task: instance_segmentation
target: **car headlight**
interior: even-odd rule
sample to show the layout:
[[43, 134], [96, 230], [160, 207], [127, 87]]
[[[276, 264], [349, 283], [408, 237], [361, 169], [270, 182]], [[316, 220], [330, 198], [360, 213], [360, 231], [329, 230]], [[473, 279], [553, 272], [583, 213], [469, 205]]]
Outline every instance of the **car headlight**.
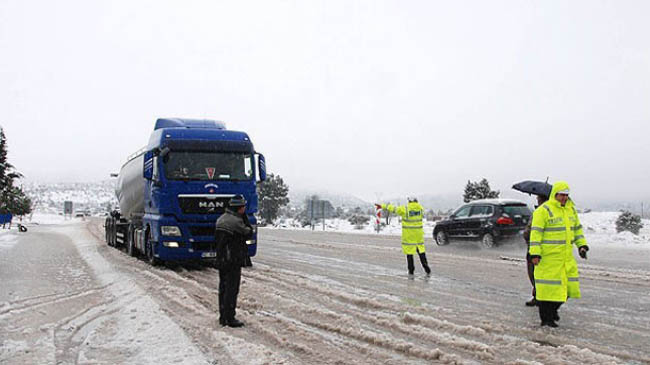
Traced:
[[177, 248], [179, 247], [179, 243], [174, 241], [163, 241], [163, 246], [173, 248]]
[[254, 239], [250, 239], [252, 240], [247, 240], [246, 243], [248, 245], [255, 244], [256, 242], [256, 240]]
[[177, 226], [161, 226], [161, 234], [167, 236], [181, 236], [181, 232], [179, 227]]

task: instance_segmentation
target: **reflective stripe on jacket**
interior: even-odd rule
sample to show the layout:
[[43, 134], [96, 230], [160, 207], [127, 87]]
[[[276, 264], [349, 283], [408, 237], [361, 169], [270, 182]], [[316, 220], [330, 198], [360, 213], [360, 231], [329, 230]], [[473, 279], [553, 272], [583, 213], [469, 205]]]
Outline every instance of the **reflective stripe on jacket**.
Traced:
[[423, 223], [424, 209], [418, 202], [410, 202], [404, 206], [395, 206], [391, 204], [382, 204], [381, 207], [391, 213], [399, 215], [402, 220], [402, 245], [403, 253], [409, 255], [425, 252]]
[[564, 302], [569, 297], [580, 298], [579, 274], [576, 261], [573, 255], [573, 243], [578, 247], [587, 245], [583, 232], [582, 226], [573, 202], [569, 199], [563, 208], [555, 198], [556, 192], [570, 188], [566, 182], [556, 182], [553, 187], [548, 201], [541, 205], [534, 211], [531, 226], [529, 249], [529, 255], [540, 255], [541, 259], [534, 272], [537, 300]]

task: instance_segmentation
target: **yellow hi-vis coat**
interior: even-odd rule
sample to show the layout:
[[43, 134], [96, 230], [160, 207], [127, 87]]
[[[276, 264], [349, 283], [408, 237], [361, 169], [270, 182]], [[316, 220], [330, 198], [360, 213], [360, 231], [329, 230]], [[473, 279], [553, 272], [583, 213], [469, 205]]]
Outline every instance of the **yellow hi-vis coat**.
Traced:
[[573, 243], [578, 247], [587, 245], [579, 219], [573, 202], [569, 198], [564, 207], [554, 198], [557, 192], [570, 188], [566, 182], [557, 182], [553, 186], [549, 200], [534, 210], [531, 227], [529, 254], [541, 256], [539, 264], [535, 267], [534, 274], [537, 300], [546, 301], [565, 302], [567, 297], [580, 298], [580, 291], [578, 270], [576, 261], [573, 255]]
[[410, 202], [405, 206], [394, 206], [391, 204], [381, 204], [382, 209], [400, 216], [402, 220], [402, 245], [403, 253], [407, 255], [411, 255], [425, 252], [423, 224], [424, 208], [417, 202]]

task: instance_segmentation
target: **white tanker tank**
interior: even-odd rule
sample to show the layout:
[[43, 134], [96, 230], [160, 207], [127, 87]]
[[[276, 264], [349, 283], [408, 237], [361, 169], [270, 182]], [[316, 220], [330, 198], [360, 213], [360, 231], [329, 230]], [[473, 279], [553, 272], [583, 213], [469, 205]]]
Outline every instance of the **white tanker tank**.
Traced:
[[146, 179], [143, 176], [143, 169], [144, 151], [140, 151], [131, 157], [122, 167], [117, 179], [115, 192], [119, 203], [121, 216], [130, 220], [137, 219], [141, 219], [144, 214], [144, 195]]

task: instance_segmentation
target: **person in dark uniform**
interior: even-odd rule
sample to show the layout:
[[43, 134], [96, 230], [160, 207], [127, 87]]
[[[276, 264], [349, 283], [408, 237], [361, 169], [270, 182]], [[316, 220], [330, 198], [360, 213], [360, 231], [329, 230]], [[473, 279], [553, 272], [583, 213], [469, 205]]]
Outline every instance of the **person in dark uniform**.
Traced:
[[242, 195], [235, 195], [229, 202], [229, 206], [216, 222], [216, 229], [215, 236], [217, 256], [216, 266], [219, 270], [219, 309], [220, 315], [219, 322], [222, 326], [241, 327], [245, 324], [235, 318], [237, 301], [241, 278], [241, 268], [246, 264], [247, 250], [246, 240], [252, 239], [253, 229], [246, 217], [246, 201]]
[[[536, 292], [535, 287], [534, 271], [535, 265], [531, 262], [531, 257], [529, 253], [530, 243], [530, 236], [532, 220], [532, 216], [523, 232], [523, 237], [527, 244], [526, 257], [527, 266], [527, 270], [528, 276], [532, 286], [532, 299], [525, 303], [526, 306], [537, 306], [537, 301], [535, 297]], [[548, 200], [548, 197], [544, 195], [537, 195], [537, 204], [536, 208], [540, 206]]]

